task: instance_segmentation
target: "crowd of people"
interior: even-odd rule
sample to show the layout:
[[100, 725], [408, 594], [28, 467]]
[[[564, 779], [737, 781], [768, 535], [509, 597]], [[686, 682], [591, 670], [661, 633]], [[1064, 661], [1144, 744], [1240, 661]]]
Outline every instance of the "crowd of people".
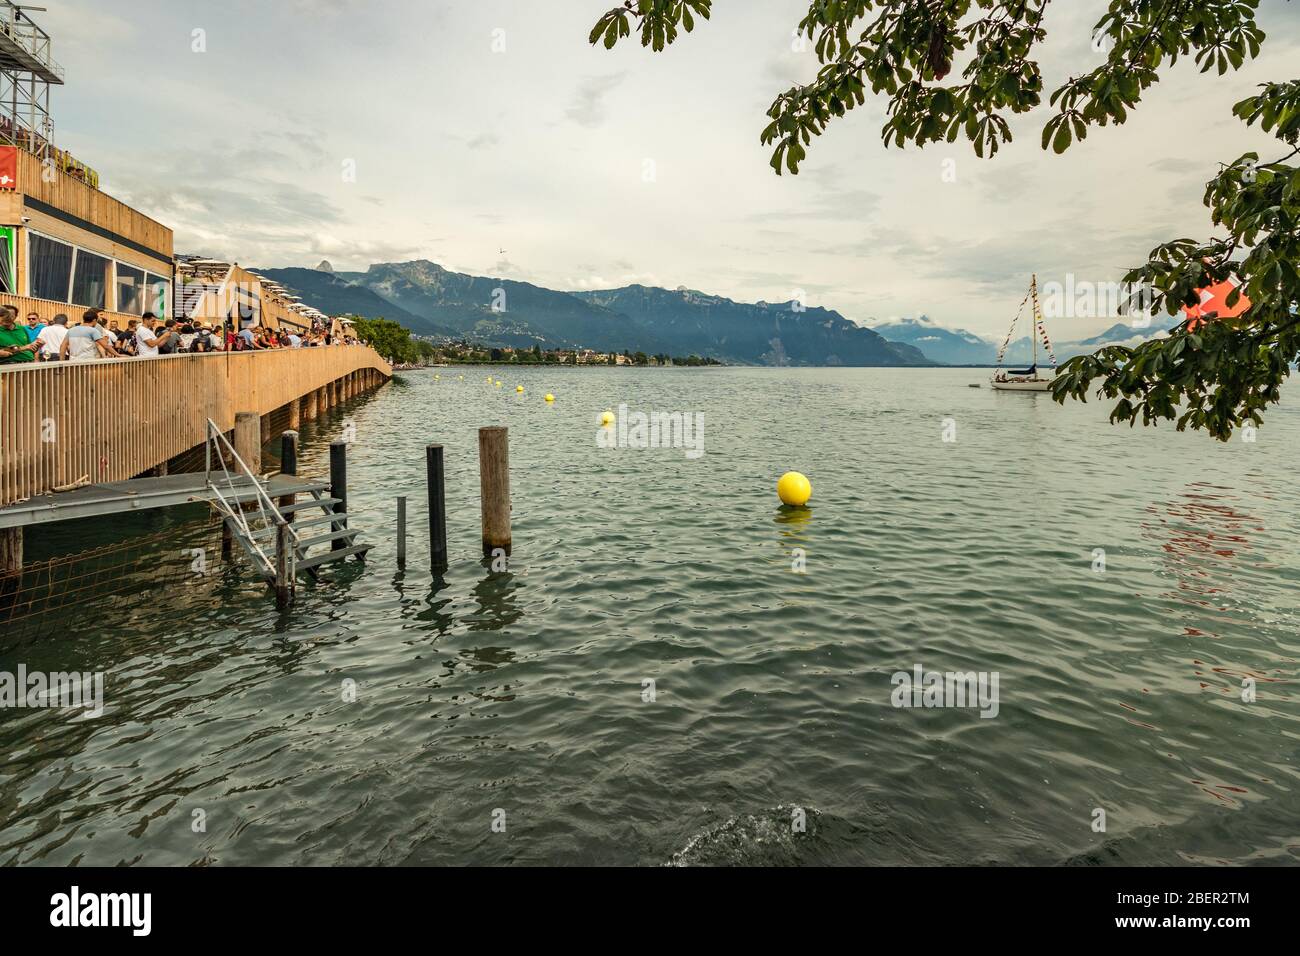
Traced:
[[170, 319], [160, 320], [152, 313], [146, 313], [139, 319], [128, 319], [124, 328], [116, 317], [106, 319], [100, 309], [86, 310], [78, 324], [72, 324], [66, 314], [57, 314], [50, 323], [44, 323], [36, 312], [28, 313], [25, 320], [20, 319], [19, 310], [12, 306], [0, 305], [0, 364], [27, 362], [70, 361], [78, 362], [131, 357], [149, 358], [164, 355], [229, 351], [247, 351], [328, 346], [335, 344], [357, 344], [353, 336], [337, 337], [321, 326], [305, 331], [275, 330], [260, 326], [235, 330], [233, 322], [213, 326], [200, 321]]

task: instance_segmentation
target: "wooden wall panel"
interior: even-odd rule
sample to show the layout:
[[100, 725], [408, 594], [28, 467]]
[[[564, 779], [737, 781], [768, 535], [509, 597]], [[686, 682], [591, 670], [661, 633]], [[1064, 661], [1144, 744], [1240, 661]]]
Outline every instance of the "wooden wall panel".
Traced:
[[154, 250], [171, 259], [174, 253], [172, 230], [114, 198], [75, 179], [54, 167], [44, 169], [38, 157], [21, 149], [18, 153], [18, 194], [33, 197], [68, 213]]

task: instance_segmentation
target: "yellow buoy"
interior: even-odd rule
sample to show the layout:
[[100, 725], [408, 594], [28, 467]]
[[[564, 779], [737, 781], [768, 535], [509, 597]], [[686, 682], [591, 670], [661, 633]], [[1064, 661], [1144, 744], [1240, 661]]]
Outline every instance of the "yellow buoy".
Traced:
[[516, 387], [516, 393], [520, 393], [524, 392], [524, 386], [520, 385]]
[[495, 387], [500, 388], [502, 387], [502, 382], [498, 380], [498, 381], [495, 382]]
[[808, 478], [801, 473], [792, 471], [784, 474], [778, 481], [777, 490], [778, 495], [783, 504], [790, 506], [804, 506], [812, 495], [812, 487]]
[[554, 403], [555, 399], [553, 394], [548, 393], [545, 397], [545, 401], [548, 403]]
[[435, 381], [439, 381], [440, 379], [440, 375], [436, 374], [435, 377]]
[[606, 410], [601, 417], [601, 424], [604, 426], [612, 426], [616, 419], [615, 414], [611, 411]]

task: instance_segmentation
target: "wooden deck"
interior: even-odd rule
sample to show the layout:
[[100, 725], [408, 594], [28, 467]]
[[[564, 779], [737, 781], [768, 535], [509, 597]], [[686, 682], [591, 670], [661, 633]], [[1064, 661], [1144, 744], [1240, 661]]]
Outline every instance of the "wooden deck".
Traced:
[[[14, 528], [80, 518], [104, 516], [195, 503], [210, 502], [215, 499], [202, 472], [93, 485], [62, 493], [43, 495], [0, 509], [0, 529]], [[323, 486], [322, 481], [275, 474], [261, 483], [272, 498], [302, 493]], [[232, 483], [238, 500], [254, 501], [257, 496], [250, 481], [242, 480]], [[222, 480], [222, 492], [228, 500], [232, 498], [230, 487]]]
[[288, 407], [291, 422], [314, 418], [319, 412], [390, 379], [392, 368], [370, 347], [358, 345], [70, 363], [30, 363], [0, 366], [0, 508], [71, 485], [88, 483], [102, 485], [134, 478], [205, 442], [209, 418], [225, 431], [233, 429], [237, 412], [252, 412], [264, 417]]

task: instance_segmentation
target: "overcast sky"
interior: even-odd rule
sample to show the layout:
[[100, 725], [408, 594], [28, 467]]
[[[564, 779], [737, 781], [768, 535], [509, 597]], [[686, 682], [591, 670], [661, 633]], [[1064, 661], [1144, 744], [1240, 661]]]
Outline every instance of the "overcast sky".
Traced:
[[[786, 301], [800, 289], [808, 301], [868, 324], [925, 313], [942, 324], [1000, 337], [1035, 271], [1041, 280], [1116, 281], [1160, 240], [1211, 234], [1201, 194], [1216, 165], [1252, 147], [1275, 159], [1279, 145], [1232, 118], [1230, 107], [1262, 81], [1293, 79], [1300, 56], [1300, 4], [1262, 0], [1261, 23], [1269, 38], [1258, 61], [1222, 78], [1182, 63], [1154, 89], [1124, 127], [1098, 129], [1060, 158], [1038, 148], [1047, 106], [1012, 124], [1017, 140], [991, 160], [978, 160], [967, 144], [886, 150], [879, 141], [885, 101], [870, 101], [815, 140], [801, 175], [776, 178], [758, 138], [774, 95], [816, 74], [815, 54], [792, 50], [792, 33], [808, 0], [716, 0], [714, 19], [658, 56], [630, 42], [611, 52], [586, 44], [587, 31], [613, 0], [46, 0], [50, 12], [34, 15], [51, 31], [68, 83], [53, 94], [57, 141], [101, 172], [101, 187], [176, 229], [177, 250], [226, 257], [254, 266], [314, 266], [325, 257], [338, 269], [363, 269], [372, 262], [426, 258], [456, 270], [572, 289], [642, 284], [682, 285], [747, 301]], [[1059, 0], [1049, 8], [1042, 64], [1050, 88], [1096, 64], [1089, 37], [1105, 0]], [[1106, 317], [1052, 330], [1058, 341], [1080, 337], [1114, 322]], [[942, 181], [946, 159], [955, 159], [956, 183]], [[207, 51], [194, 52], [199, 29]]]

